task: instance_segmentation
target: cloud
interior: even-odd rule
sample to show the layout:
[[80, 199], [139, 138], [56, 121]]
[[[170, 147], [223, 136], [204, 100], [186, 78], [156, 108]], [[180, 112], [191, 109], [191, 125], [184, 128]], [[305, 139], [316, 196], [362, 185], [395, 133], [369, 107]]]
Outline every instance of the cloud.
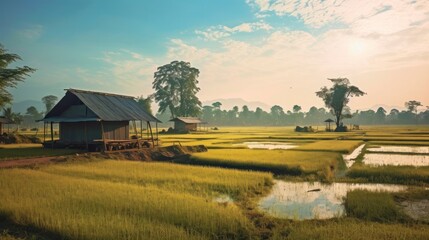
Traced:
[[268, 31], [272, 29], [274, 29], [270, 25], [261, 20], [262, 21], [250, 23], [243, 23], [239, 25], [232, 27], [225, 26], [221, 25], [209, 27], [208, 29], [204, 30], [196, 30], [195, 33], [200, 36], [205, 40], [215, 41], [224, 38], [228, 37], [235, 33], [241, 33], [245, 32], [246, 33], [250, 33], [259, 30], [263, 30]]
[[19, 36], [28, 40], [35, 40], [39, 39], [42, 35], [44, 31], [44, 27], [41, 25], [32, 25], [27, 28], [16, 31]]
[[257, 10], [257, 14], [266, 13], [273, 13], [280, 16], [286, 15], [293, 16], [301, 20], [310, 27], [319, 28], [331, 23], [342, 23], [347, 25], [357, 32], [364, 34], [376, 33], [385, 34], [391, 34], [405, 29], [417, 23], [421, 23], [429, 20], [429, 3], [425, 0], [418, 0], [414, 1], [406, 0], [392, 0], [388, 1], [378, 0], [313, 0], [308, 1], [290, 0], [276, 0], [272, 1], [264, 0], [247, 0], [248, 4]]

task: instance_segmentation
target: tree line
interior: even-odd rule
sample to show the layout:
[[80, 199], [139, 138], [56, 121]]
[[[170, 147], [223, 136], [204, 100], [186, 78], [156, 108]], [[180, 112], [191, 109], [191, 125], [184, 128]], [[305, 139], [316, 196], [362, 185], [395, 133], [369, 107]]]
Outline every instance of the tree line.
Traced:
[[[303, 125], [307, 126], [324, 125], [324, 121], [330, 118], [334, 118], [333, 114], [325, 108], [318, 108], [314, 106], [307, 111], [303, 111], [299, 105], [295, 105], [289, 110], [284, 110], [281, 106], [277, 105], [272, 106], [268, 112], [258, 107], [254, 110], [251, 110], [245, 105], [241, 107], [236, 106], [229, 110], [221, 108], [222, 103], [216, 102], [211, 105], [203, 106], [201, 114], [197, 116], [206, 121], [211, 125], [216, 126], [292, 126]], [[345, 125], [353, 124], [360, 125], [383, 125], [388, 124], [392, 125], [399, 124], [406, 124], [410, 125], [421, 124], [429, 124], [429, 107], [425, 111], [417, 112], [409, 109], [401, 111], [397, 109], [393, 109], [388, 112], [381, 106], [376, 110], [355, 111], [347, 118], [342, 120]], [[156, 114], [163, 122], [168, 121], [170, 115], [166, 114]]]
[[[272, 106], [268, 112], [258, 107], [253, 111], [246, 106], [241, 107], [236, 106], [228, 110], [222, 110], [222, 102], [216, 102], [209, 106], [203, 106], [196, 94], [200, 91], [198, 77], [200, 72], [197, 68], [191, 67], [191, 63], [180, 61], [174, 61], [158, 68], [154, 75], [153, 88], [155, 92], [145, 98], [141, 96], [136, 99], [142, 108], [151, 113], [151, 104], [154, 100], [159, 106], [156, 116], [165, 123], [170, 119], [179, 116], [199, 117], [213, 125], [249, 126], [253, 125], [270, 126], [305, 125], [321, 125], [327, 118], [334, 118], [337, 130], [341, 131], [342, 125], [353, 124], [363, 125], [374, 124], [429, 124], [429, 107], [424, 111], [418, 112], [417, 108], [422, 106], [421, 102], [413, 100], [405, 103], [406, 110], [391, 109], [389, 113], [381, 107], [376, 110], [358, 111], [352, 112], [348, 105], [351, 97], [359, 97], [367, 94], [349, 82], [348, 78], [329, 78], [328, 80], [332, 83], [331, 87], [323, 87], [315, 94], [323, 100], [326, 108], [311, 107], [307, 112], [302, 111], [301, 105], [294, 105], [291, 110], [285, 110], [279, 105]], [[27, 66], [11, 68], [7, 66], [18, 60], [22, 60], [19, 55], [8, 53], [0, 44], [0, 106], [3, 110], [4, 116], [10, 122], [18, 125], [22, 123], [33, 124], [51, 110], [59, 98], [51, 95], [45, 96], [42, 100], [46, 107], [45, 112], [37, 110], [34, 106], [30, 106], [25, 114], [13, 113], [11, 108], [4, 108], [5, 105], [11, 103], [13, 96], [9, 93], [8, 88], [14, 87], [36, 70]]]

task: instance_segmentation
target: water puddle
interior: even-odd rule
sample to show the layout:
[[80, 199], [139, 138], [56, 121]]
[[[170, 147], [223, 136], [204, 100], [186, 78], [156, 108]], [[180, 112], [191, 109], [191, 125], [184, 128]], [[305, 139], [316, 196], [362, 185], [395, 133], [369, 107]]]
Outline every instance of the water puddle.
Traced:
[[215, 202], [220, 203], [232, 203], [234, 200], [228, 195], [221, 195], [213, 199]]
[[354, 162], [355, 159], [360, 155], [362, 151], [365, 146], [365, 144], [363, 144], [361, 145], [355, 149], [352, 153], [347, 155], [343, 155], [343, 159], [348, 168], [352, 166]]
[[259, 208], [263, 211], [274, 217], [299, 220], [312, 219], [327, 219], [337, 217], [341, 217], [345, 215], [345, 209], [343, 204], [343, 200], [346, 196], [347, 192], [356, 189], [363, 189], [373, 191], [383, 191], [396, 192], [406, 190], [406, 186], [383, 184], [364, 184], [344, 183], [322, 184], [317, 182], [313, 183], [305, 182], [295, 182], [275, 181], [271, 194], [263, 199], [259, 202]]
[[278, 142], [244, 142], [240, 144], [233, 144], [237, 146], [238, 145], [242, 146], [243, 145], [247, 146], [250, 149], [267, 149], [271, 150], [276, 149], [291, 149], [296, 147], [297, 145], [292, 143]]
[[429, 154], [429, 147], [425, 146], [426, 147], [420, 146], [382, 146], [374, 148], [369, 148], [368, 147], [367, 152], [385, 152], [404, 153], [414, 153], [425, 154]]
[[373, 153], [367, 153], [364, 157], [363, 162], [368, 165], [372, 165], [377, 166], [384, 165], [405, 166], [403, 165], [414, 166], [429, 166], [429, 155], [414, 155], [392, 154], [387, 154], [379, 153], [381, 154]]

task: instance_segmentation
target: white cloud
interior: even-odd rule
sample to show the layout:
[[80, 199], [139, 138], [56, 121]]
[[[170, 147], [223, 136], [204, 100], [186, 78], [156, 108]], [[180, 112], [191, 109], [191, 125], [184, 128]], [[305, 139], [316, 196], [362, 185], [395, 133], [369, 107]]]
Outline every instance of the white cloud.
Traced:
[[342, 23], [348, 25], [354, 30], [362, 34], [378, 33], [383, 34], [388, 34], [397, 32], [406, 29], [414, 24], [423, 22], [429, 20], [429, 2], [425, 0], [418, 0], [414, 1], [406, 0], [392, 0], [388, 1], [378, 0], [313, 0], [306, 1], [294, 0], [276, 0], [270, 1], [262, 0], [248, 0], [248, 3], [258, 11], [257, 14], [273, 12], [277, 15], [286, 15], [295, 16], [311, 27], [318, 28], [330, 23]]
[[228, 37], [235, 33], [245, 32], [248, 33], [260, 30], [270, 31], [273, 27], [268, 24], [261, 20], [262, 21], [250, 23], [243, 23], [239, 25], [232, 27], [225, 26], [221, 25], [209, 27], [207, 30], [197, 30], [194, 32], [198, 35], [203, 37], [203, 39], [213, 41]]
[[28, 40], [36, 40], [39, 38], [40, 38], [44, 31], [44, 27], [41, 25], [32, 25], [27, 28], [16, 31], [19, 36]]

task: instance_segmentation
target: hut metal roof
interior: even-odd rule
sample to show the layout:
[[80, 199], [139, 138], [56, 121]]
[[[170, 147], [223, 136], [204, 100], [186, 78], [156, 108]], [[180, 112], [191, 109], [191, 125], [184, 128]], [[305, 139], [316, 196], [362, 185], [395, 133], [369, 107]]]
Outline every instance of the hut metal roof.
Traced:
[[205, 124], [208, 122], [205, 122], [198, 118], [194, 117], [178, 117], [174, 118], [168, 121], [178, 121], [189, 124], [196, 124], [194, 123], [201, 124]]
[[82, 103], [90, 109], [98, 118], [90, 119], [97, 121], [118, 121], [143, 120], [153, 122], [161, 122], [157, 118], [143, 110], [138, 104], [133, 97], [129, 96], [115, 94], [73, 89], [66, 89], [66, 94], [45, 117], [42, 121], [49, 122], [56, 120], [54, 122], [69, 121], [73, 121], [67, 118], [61, 119], [61, 113], [68, 107], [78, 101]]

